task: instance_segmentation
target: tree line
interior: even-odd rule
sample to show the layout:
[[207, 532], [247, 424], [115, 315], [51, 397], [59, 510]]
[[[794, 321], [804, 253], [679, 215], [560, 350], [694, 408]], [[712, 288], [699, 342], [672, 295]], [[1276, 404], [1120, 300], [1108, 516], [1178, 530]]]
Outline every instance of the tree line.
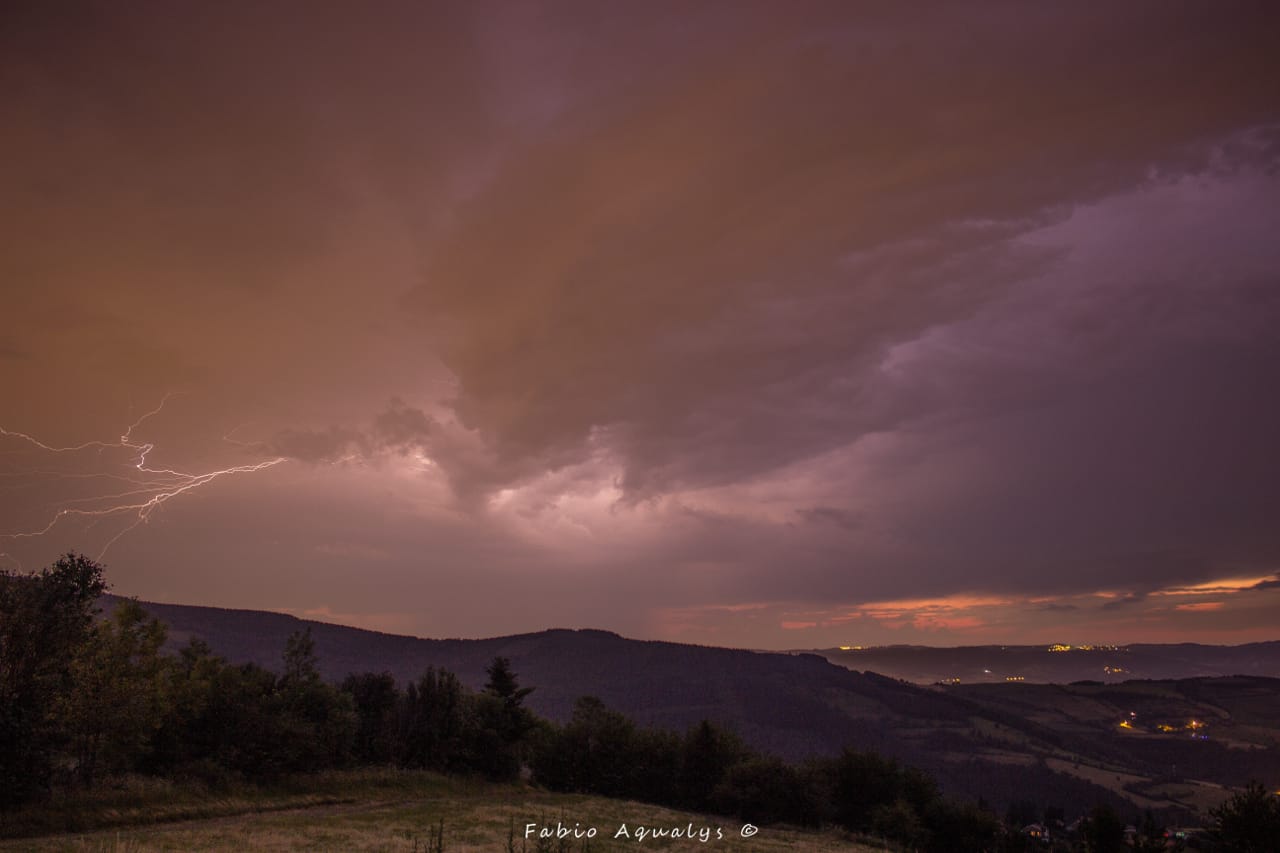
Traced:
[[473, 773], [497, 780], [515, 778], [521, 765], [523, 743], [536, 719], [522, 704], [530, 689], [519, 687], [505, 659], [492, 662], [487, 686], [480, 694], [466, 690], [452, 673], [431, 669], [401, 691], [389, 675], [355, 674], [338, 686], [321, 679], [309, 629], [293, 634], [285, 645], [280, 675], [256, 664], [231, 664], [199, 640], [192, 640], [174, 656], [162, 653], [167, 628], [133, 600], [121, 600], [105, 619], [95, 605], [105, 586], [99, 564], [71, 553], [36, 575], [0, 574], [0, 808], [48, 797], [54, 790], [91, 787], [103, 776], [136, 773], [195, 779], [206, 783], [269, 782], [286, 775], [368, 764], [384, 764], [454, 773]]
[[[121, 600], [105, 619], [96, 606], [105, 586], [100, 564], [71, 553], [37, 574], [0, 573], [0, 809], [41, 800], [60, 790], [92, 787], [104, 778], [137, 772], [217, 786], [237, 782], [268, 783], [286, 775], [377, 764], [512, 781], [522, 778], [550, 790], [626, 798], [764, 824], [842, 827], [916, 849], [935, 851], [1022, 849], [1027, 839], [1006, 830], [991, 810], [943, 798], [931, 776], [873, 753], [847, 749], [837, 756], [794, 765], [752, 749], [732, 732], [706, 719], [683, 733], [640, 726], [594, 697], [581, 697], [564, 725], [540, 718], [524, 704], [534, 688], [521, 686], [507, 659], [495, 658], [482, 691], [468, 690], [452, 672], [431, 668], [402, 688], [389, 673], [352, 674], [337, 686], [321, 679], [309, 629], [293, 634], [285, 645], [280, 674], [254, 664], [231, 664], [197, 639], [173, 655], [162, 653], [167, 629], [133, 600]], [[1255, 829], [1270, 800], [1255, 800], [1226, 814], [1223, 826]], [[1111, 836], [1114, 818], [1100, 811], [1087, 826]]]

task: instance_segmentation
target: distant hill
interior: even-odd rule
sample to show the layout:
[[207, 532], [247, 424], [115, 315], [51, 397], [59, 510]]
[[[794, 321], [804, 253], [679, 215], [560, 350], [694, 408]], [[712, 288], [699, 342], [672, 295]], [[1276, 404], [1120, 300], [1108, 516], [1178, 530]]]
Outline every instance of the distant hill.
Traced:
[[853, 670], [870, 670], [913, 682], [1003, 683], [1008, 680], [1047, 683], [1066, 683], [1082, 680], [1118, 682], [1136, 679], [1173, 679], [1210, 676], [1255, 675], [1280, 678], [1280, 641], [1230, 646], [1217, 646], [1194, 644], [1138, 644], [1126, 646], [980, 646], [949, 648], [917, 646], [889, 646], [813, 650], [830, 661]]
[[869, 696], [919, 689], [852, 673], [812, 654], [767, 653], [627, 639], [606, 631], [554, 629], [532, 634], [477, 640], [412, 638], [299, 619], [287, 614], [143, 602], [144, 607], [170, 626], [169, 647], [175, 650], [192, 638], [204, 639], [219, 654], [234, 662], [252, 662], [278, 671], [287, 636], [310, 626], [322, 675], [335, 682], [356, 671], [390, 672], [401, 684], [418, 677], [429, 666], [451, 670], [473, 690], [485, 683], [485, 669], [495, 656], [509, 657], [522, 683], [537, 688], [527, 701], [535, 711], [554, 720], [567, 720], [578, 697], [592, 694], [641, 723], [683, 729], [708, 717], [727, 723], [758, 747], [790, 757], [832, 753], [843, 743], [867, 740], [866, 731], [846, 713], [851, 706], [873, 711], [880, 705]]
[[[566, 721], [578, 696], [593, 695], [642, 724], [682, 730], [704, 718], [726, 724], [756, 747], [792, 759], [836, 753], [845, 745], [877, 751], [934, 773], [946, 791], [971, 800], [981, 796], [997, 806], [1022, 798], [1078, 813], [1104, 800], [1130, 814], [1147, 807], [1180, 821], [1227, 796], [1222, 786], [1241, 786], [1252, 777], [1280, 787], [1280, 680], [1254, 676], [1104, 684], [1099, 680], [1070, 686], [1018, 683], [924, 686], [870, 672], [855, 672], [813, 653], [770, 653], [635, 640], [598, 630], [557, 630], [482, 640], [418, 639], [298, 619], [281, 613], [142, 603], [169, 626], [172, 648], [196, 636], [232, 662], [253, 662], [277, 670], [286, 639], [293, 632], [310, 626], [323, 676], [336, 682], [352, 672], [389, 672], [404, 684], [431, 666], [451, 670], [473, 689], [483, 685], [486, 665], [496, 656], [509, 657], [522, 684], [536, 688], [527, 703], [537, 712], [556, 721]], [[999, 648], [975, 653], [1000, 661]], [[1187, 729], [1193, 719], [1206, 725]]]

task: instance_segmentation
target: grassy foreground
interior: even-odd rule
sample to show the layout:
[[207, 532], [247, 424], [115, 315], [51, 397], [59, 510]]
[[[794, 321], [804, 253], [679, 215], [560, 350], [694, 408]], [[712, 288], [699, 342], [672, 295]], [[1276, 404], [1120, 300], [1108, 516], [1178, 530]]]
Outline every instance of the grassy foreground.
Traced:
[[[686, 850], [779, 851], [873, 851], [881, 848], [864, 845], [843, 834], [766, 827], [744, 839], [742, 823], [639, 803], [586, 796], [555, 794], [518, 786], [493, 785], [421, 772], [359, 771], [306, 778], [268, 791], [249, 788], [218, 793], [149, 780], [131, 780], [90, 795], [0, 817], [1, 851], [260, 851], [407, 851], [435, 853], [437, 840], [443, 840], [443, 853], [502, 853], [513, 840], [514, 850], [529, 853], [604, 853], [608, 851]], [[524, 836], [528, 823], [554, 832], [559, 824], [579, 834], [539, 841], [536, 835]], [[56, 827], [79, 827], [82, 831], [12, 839], [13, 834], [48, 831]], [[653, 837], [652, 831], [678, 828], [683, 837]], [[597, 831], [593, 839], [584, 836], [591, 826]]]

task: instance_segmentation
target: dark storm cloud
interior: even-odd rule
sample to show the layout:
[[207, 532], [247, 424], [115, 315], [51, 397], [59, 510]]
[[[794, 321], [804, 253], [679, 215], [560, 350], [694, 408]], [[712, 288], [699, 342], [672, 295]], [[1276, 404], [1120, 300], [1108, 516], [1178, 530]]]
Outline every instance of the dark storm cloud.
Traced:
[[325, 429], [285, 429], [276, 433], [272, 440], [259, 448], [262, 452], [276, 454], [307, 463], [333, 463], [350, 456], [364, 458], [383, 453], [406, 453], [415, 449], [426, 450], [434, 446], [431, 437], [439, 432], [439, 425], [421, 410], [407, 405], [401, 399], [393, 398], [384, 410], [375, 417], [370, 427], [362, 430], [332, 426]]
[[429, 447], [429, 439], [438, 428], [432, 419], [419, 409], [408, 406], [405, 402], [397, 398], [391, 400], [386, 410], [377, 416], [373, 424], [372, 432], [379, 445], [400, 449], [415, 446]]
[[314, 463], [329, 463], [336, 462], [352, 453], [367, 454], [369, 443], [366, 436], [358, 431], [332, 427], [325, 430], [310, 430], [288, 429], [280, 431], [268, 444], [261, 448], [265, 452], [275, 454], [300, 461]]
[[[1141, 586], [1206, 578], [1222, 563], [1275, 560], [1280, 544], [1265, 516], [1280, 502], [1270, 436], [1280, 425], [1280, 409], [1266, 389], [1280, 380], [1280, 347], [1265, 329], [1280, 318], [1275, 280], [1258, 277], [1254, 269], [1274, 269], [1280, 258], [1260, 238], [1261, 223], [1277, 209], [1274, 183], [1241, 203], [1232, 226], [1216, 227], [1212, 198], [1196, 198], [1192, 223], [1162, 223], [1154, 207], [1162, 201], [1182, 207], [1175, 189], [1129, 208], [1116, 236], [1097, 245], [1094, 261], [1065, 262], [1050, 280], [921, 346], [913, 373], [937, 378], [948, 421], [913, 435], [909, 447], [939, 461], [921, 480], [906, 531], [916, 540], [963, 553], [986, 554], [988, 579], [1023, 578], [1050, 587], [1056, 583], [1105, 585], [1118, 579]], [[1154, 232], [1166, 246], [1144, 257], [1141, 233]], [[1256, 233], [1236, 245], [1229, 232], [1242, 227]], [[963, 484], [962, 503], [942, 483]], [[1102, 216], [1099, 231], [1114, 226]]]
[[1023, 261], [1006, 251], [1008, 238], [1078, 204], [1132, 188], [1152, 173], [1203, 165], [1210, 154], [1203, 141], [1276, 117], [1273, 97], [1257, 73], [1271, 61], [1255, 26], [1274, 12], [1244, 5], [1234, 17], [1187, 4], [1153, 13], [1038, 9], [1012, 21], [995, 7], [976, 13], [943, 7], [913, 28], [884, 8], [858, 16], [838, 7], [813, 6], [809, 15], [749, 17], [713, 49], [670, 55], [663, 73], [640, 79], [601, 56], [588, 77], [618, 81], [614, 99], [569, 106], [554, 132], [511, 152], [434, 248], [413, 304], [440, 337], [445, 362], [461, 379], [456, 411], [494, 447], [500, 464], [582, 448], [592, 429], [605, 428], [624, 461], [623, 486], [633, 496], [734, 481], [900, 423], [865, 398], [889, 347], [976, 310], [1003, 290]]
[[[602, 439], [620, 465], [623, 502], [749, 482], [874, 435], [894, 435], [897, 449], [881, 460], [887, 501], [839, 511], [866, 514], [912, 546], [887, 553], [855, 541], [796, 569], [810, 595], [851, 595], [910, 582], [932, 589], [987, 587], [1055, 590], [1207, 577], [1219, 560], [1279, 553], [1261, 515], [1275, 503], [1274, 455], [1265, 450], [1277, 416], [1262, 389], [1274, 383], [1275, 258], [1256, 226], [1275, 214], [1270, 133], [1253, 129], [1280, 116], [1259, 72], [1273, 62], [1250, 27], [1275, 14], [1263, 6], [1240, 6], [1235, 18], [1181, 5], [1147, 15], [1037, 11], [1013, 21], [994, 14], [939, 15], [918, 28], [887, 18], [771, 20], [767, 38], [747, 22], [709, 53], [670, 57], [672, 74], [631, 81], [607, 104], [568, 105], [556, 132], [512, 152], [436, 246], [413, 301], [460, 381], [455, 412], [494, 452], [480, 489], [518, 484], [532, 466], [581, 462]], [[1257, 217], [1236, 236], [1210, 222], [1166, 221], [1158, 206], [1211, 207], [1212, 197], [1179, 199], [1178, 181], [1188, 173], [1213, 182], [1244, 170], [1264, 187], [1229, 215]], [[759, 596], [785, 595], [797, 574], [782, 578], [763, 557], [742, 573]], [[1096, 203], [1152, 186], [1166, 189], [1125, 209]], [[739, 551], [713, 528], [701, 534], [724, 554]], [[768, 532], [735, 530], [735, 542], [769, 539]], [[1169, 546], [1166, 560], [1140, 556], [1147, 545]], [[603, 58], [592, 80], [616, 72]], [[1149, 252], [1168, 263], [1134, 262]]]
[[[191, 501], [213, 530], [247, 506], [281, 517], [236, 543], [245, 568], [261, 553], [280, 569], [277, 592], [318, 553], [334, 568], [305, 607], [335, 611], [355, 586], [370, 613], [426, 582], [456, 631], [503, 632], [486, 605], [495, 577], [580, 624], [640, 624], [666, 607], [799, 624], [877, 622], [877, 630], [978, 630], [1023, 594], [1027, 613], [1125, 619], [1169, 585], [1272, 572], [1280, 561], [1278, 368], [1280, 186], [1275, 3], [1137, 3], [1120, 6], [797, 3], [170, 4], [10, 4], [0, 36], [0, 195], [6, 236], [0, 388], [23, 405], [2, 422], [68, 443], [114, 434], [170, 389], [192, 391], [147, 425], [147, 440], [178, 459], [207, 436], [301, 463], [222, 486], [234, 509]], [[382, 566], [390, 593], [339, 571], [360, 553]], [[890, 628], [858, 605], [928, 597]], [[172, 560], [138, 546], [138, 577], [152, 584]], [[1226, 625], [1225, 613], [1184, 611], [1201, 626]], [[809, 602], [840, 603], [826, 616], [798, 616]]]
[[[473, 434], [452, 423], [445, 423], [398, 398], [392, 398], [367, 426], [357, 428], [337, 426], [315, 429], [287, 428], [278, 431], [269, 441], [246, 445], [259, 455], [276, 456], [313, 465], [378, 462], [389, 456], [414, 456], [419, 464], [440, 471], [455, 500], [472, 512], [481, 509], [489, 492], [507, 481], [534, 478], [549, 468], [556, 469], [564, 466], [541, 459], [526, 460], [519, 466], [500, 466], [491, 451]], [[574, 479], [570, 476], [557, 479], [557, 488], [563, 488]]]
[[[156, 400], [175, 387], [196, 390], [208, 417], [260, 419], [305, 430], [337, 419], [334, 407], [373, 406], [409, 385], [402, 374], [371, 382], [384, 363], [412, 359], [427, 373], [430, 360], [418, 342], [396, 335], [394, 293], [408, 286], [417, 263], [400, 232], [426, 233], [447, 214], [440, 203], [458, 192], [460, 164], [493, 133], [481, 64], [471, 50], [469, 12], [444, 4], [381, 3], [376, 11], [337, 4], [175, 4], [143, 3], [7, 3], [0, 35], [0, 140], [0, 190], [7, 241], [0, 276], [15, 287], [5, 306], [14, 347], [30, 352], [39, 369], [3, 377], [30, 400], [48, 401], [32, 412], [57, 429], [68, 399], [110, 417], [125, 395]], [[381, 220], [387, 210], [395, 210], [394, 227]]]

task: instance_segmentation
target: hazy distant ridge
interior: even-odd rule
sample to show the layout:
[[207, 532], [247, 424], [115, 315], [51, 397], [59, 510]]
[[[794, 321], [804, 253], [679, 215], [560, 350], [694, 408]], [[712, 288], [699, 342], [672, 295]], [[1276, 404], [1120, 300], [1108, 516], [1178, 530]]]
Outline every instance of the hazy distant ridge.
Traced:
[[1218, 646], [1189, 643], [1175, 644], [1138, 644], [1118, 647], [1104, 646], [1050, 650], [1052, 646], [979, 646], [948, 648], [917, 646], [886, 646], [857, 649], [827, 649], [815, 651], [832, 662], [856, 670], [871, 670], [920, 684], [957, 679], [962, 683], [1001, 682], [1011, 679], [1049, 683], [1066, 683], [1082, 680], [1117, 682], [1136, 679], [1173, 679], [1195, 677], [1245, 675], [1280, 677], [1280, 640], [1233, 646]]

